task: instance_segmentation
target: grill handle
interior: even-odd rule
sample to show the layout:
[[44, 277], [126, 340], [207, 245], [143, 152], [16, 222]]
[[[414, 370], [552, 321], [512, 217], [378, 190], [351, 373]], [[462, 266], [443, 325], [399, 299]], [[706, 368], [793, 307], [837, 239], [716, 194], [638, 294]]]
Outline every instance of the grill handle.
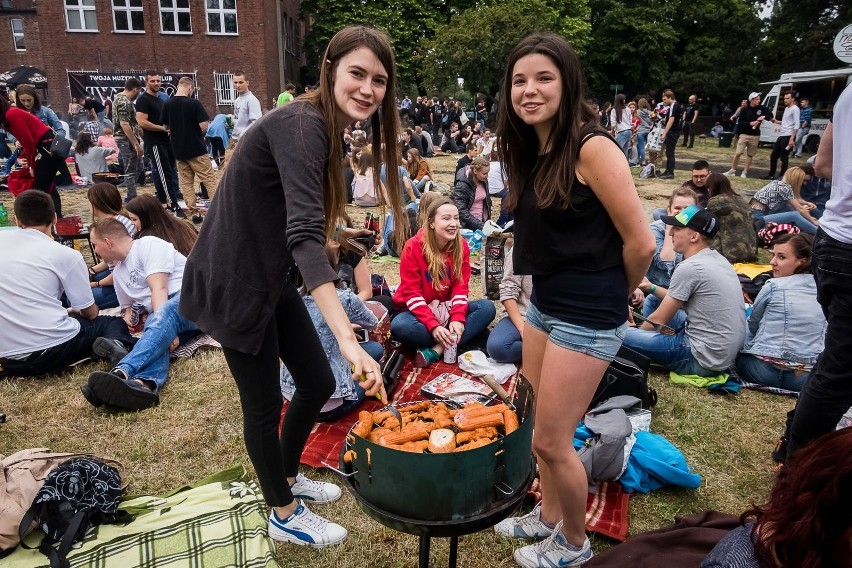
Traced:
[[354, 470], [350, 473], [346, 473], [322, 460], [322, 464], [329, 469], [346, 478], [352, 477], [358, 473], [358, 469]]

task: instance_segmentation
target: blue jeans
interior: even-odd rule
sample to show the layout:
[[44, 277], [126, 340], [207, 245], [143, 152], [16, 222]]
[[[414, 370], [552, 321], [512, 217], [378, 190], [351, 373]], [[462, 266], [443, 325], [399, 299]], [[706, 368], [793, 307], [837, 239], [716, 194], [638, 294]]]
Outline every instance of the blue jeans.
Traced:
[[178, 334], [186, 331], [199, 330], [195, 323], [183, 317], [178, 310], [180, 299], [180, 292], [172, 295], [166, 303], [158, 310], [149, 316], [145, 324], [143, 334], [130, 353], [129, 353], [115, 366], [132, 379], [137, 378], [152, 382], [156, 385], [156, 391], [160, 390], [167, 380], [170, 355], [169, 347], [171, 343]]
[[496, 223], [502, 227], [507, 223], [514, 218], [512, 213], [506, 210], [503, 203], [508, 193], [508, 188], [504, 188], [499, 194], [498, 196], [501, 200], [501, 205], [500, 214], [496, 222]]
[[[624, 345], [648, 357], [653, 363], [664, 366], [678, 374], [708, 377], [716, 376], [724, 371], [711, 370], [703, 367], [692, 354], [690, 344], [684, 329], [680, 329], [675, 335], [671, 336], [652, 331], [629, 327], [625, 336]], [[672, 319], [668, 326], [677, 329], [685, 323], [685, 312], [679, 311]]]
[[412, 184], [414, 191], [416, 197], [419, 197], [424, 190], [427, 182], [432, 180], [425, 178], [418, 181], [412, 180]]
[[626, 157], [628, 153], [629, 144], [632, 136], [632, 130], [624, 130], [616, 134], [615, 138], [616, 142], [620, 146]]
[[637, 132], [637, 148], [638, 156], [640, 163], [645, 162], [645, 148], [647, 143], [647, 139], [649, 131], [643, 132]]
[[368, 353], [368, 355], [376, 361], [379, 362], [384, 354], [384, 349], [382, 345], [375, 341], [370, 340], [359, 345]]
[[748, 353], [742, 353], [737, 357], [736, 364], [737, 370], [741, 378], [749, 382], [757, 383], [772, 387], [779, 388], [791, 391], [800, 392], [810, 375], [797, 376], [793, 370], [781, 370], [770, 363]]
[[[117, 307], [119, 306], [114, 286], [103, 286], [94, 288], [92, 290], [95, 302], [100, 309], [105, 309]], [[105, 270], [95, 274], [94, 277], [95, 281], [99, 281], [110, 275], [113, 272], [109, 270]]]
[[817, 233], [817, 226], [807, 220], [797, 211], [787, 211], [766, 215], [764, 211], [752, 209], [752, 217], [756, 230], [762, 229], [767, 222], [774, 222], [780, 224], [786, 223], [795, 225], [803, 232], [813, 235]]
[[[391, 323], [391, 333], [394, 338], [405, 345], [419, 349], [433, 347], [436, 342], [429, 330], [409, 311], [405, 311], [396, 315]], [[459, 348], [477, 338], [486, 331], [488, 326], [497, 314], [492, 302], [488, 300], [477, 300], [469, 302], [464, 332], [459, 340]]]
[[492, 330], [487, 341], [487, 352], [489, 356], [496, 361], [502, 363], [516, 363], [521, 361], [522, 357], [522, 340], [520, 332], [515, 326], [509, 317], [504, 317]]

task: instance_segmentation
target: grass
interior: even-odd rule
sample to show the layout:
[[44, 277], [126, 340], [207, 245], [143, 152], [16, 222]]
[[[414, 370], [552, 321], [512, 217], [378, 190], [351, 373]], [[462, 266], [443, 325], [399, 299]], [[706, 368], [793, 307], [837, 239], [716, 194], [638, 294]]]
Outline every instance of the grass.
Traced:
[[[78, 390], [90, 373], [103, 365], [87, 363], [65, 373], [32, 379], [0, 381], [0, 411], [9, 414], [7, 423], [0, 425], [0, 455], [30, 447], [49, 447], [56, 451], [89, 452], [117, 459], [124, 465], [123, 476], [130, 494], [159, 494], [240, 462], [253, 474], [243, 443], [241, 414], [237, 393], [221, 352], [206, 352], [174, 364], [159, 407], [136, 413], [122, 413], [90, 407]], [[734, 396], [711, 395], [703, 390], [670, 384], [664, 375], [655, 371], [650, 379], [660, 398], [653, 412], [652, 430], [668, 439], [683, 452], [691, 468], [703, 477], [699, 490], [666, 489], [631, 498], [630, 535], [671, 524], [675, 516], [710, 508], [738, 514], [753, 502], [764, 500], [774, 476], [769, 455], [787, 412], [793, 405], [792, 399], [750, 391]], [[317, 511], [349, 528], [350, 536], [343, 545], [320, 551], [288, 545], [277, 545], [277, 560], [284, 567], [405, 568], [417, 566], [417, 538], [384, 528], [364, 515], [347, 493], [336, 504], [315, 507]], [[460, 538], [459, 567], [515, 566], [511, 556], [514, 543], [486, 531]], [[646, 210], [664, 205], [670, 191], [688, 177], [679, 171], [675, 181], [636, 180]], [[678, 155], [681, 165], [703, 158], [719, 162], [732, 151], [712, 147], [708, 144]], [[89, 221], [91, 215], [82, 189], [62, 193], [66, 214], [79, 214]], [[444, 157], [432, 160], [437, 179], [450, 181], [455, 159]], [[435, 566], [447, 563], [447, 539], [436, 539], [431, 548]], [[371, 270], [384, 273], [392, 284], [399, 282], [397, 264], [372, 262]], [[731, 179], [736, 189], [760, 188], [757, 180]], [[607, 539], [593, 538], [593, 545], [598, 552], [612, 545]], [[315, 470], [308, 475], [334, 482], [334, 474]], [[471, 283], [472, 297], [481, 295], [478, 276]], [[4, 191], [0, 199], [11, 212], [12, 197]], [[359, 223], [365, 210], [352, 207], [350, 211]], [[763, 149], [754, 164], [769, 156]]]

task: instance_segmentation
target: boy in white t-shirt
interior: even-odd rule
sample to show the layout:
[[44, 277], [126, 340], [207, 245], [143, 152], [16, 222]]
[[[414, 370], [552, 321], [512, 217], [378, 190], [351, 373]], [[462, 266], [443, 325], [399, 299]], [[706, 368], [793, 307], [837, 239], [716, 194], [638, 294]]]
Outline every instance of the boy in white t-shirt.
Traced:
[[[80, 253], [53, 240], [51, 230], [56, 221], [54, 206], [48, 193], [29, 189], [18, 196], [13, 205], [18, 229], [0, 232], [0, 311], [0, 374], [24, 377], [61, 371], [69, 365], [92, 355], [94, 341], [103, 338], [122, 348], [129, 347], [134, 341], [120, 318], [99, 316], [88, 277], [86, 265]], [[63, 294], [67, 300], [66, 306], [62, 301]]]
[[149, 314], [142, 336], [131, 352], [122, 358], [110, 372], [96, 372], [91, 374], [87, 385], [94, 397], [88, 400], [94, 404], [101, 402], [125, 409], [139, 410], [159, 404], [159, 391], [167, 380], [170, 351], [177, 346], [178, 333], [198, 329], [195, 323], [181, 316], [178, 311], [183, 274], [186, 258], [169, 243], [156, 237], [144, 237], [134, 241], [119, 221], [108, 218], [96, 222], [90, 228], [90, 237], [97, 253], [104, 261], [116, 263], [113, 273], [115, 290], [126, 321], [130, 323], [130, 307], [134, 304], [142, 304]]

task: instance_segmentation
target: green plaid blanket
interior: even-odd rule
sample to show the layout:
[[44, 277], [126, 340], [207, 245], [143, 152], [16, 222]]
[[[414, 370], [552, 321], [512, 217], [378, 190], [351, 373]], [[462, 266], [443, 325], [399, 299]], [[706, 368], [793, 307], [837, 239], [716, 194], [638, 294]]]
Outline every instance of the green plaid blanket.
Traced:
[[[193, 568], [224, 567], [273, 568], [278, 566], [273, 557], [274, 546], [267, 535], [267, 514], [259, 489], [254, 481], [248, 481], [243, 466], [235, 466], [192, 485], [180, 488], [160, 497], [143, 496], [127, 498], [120, 506], [136, 518], [127, 525], [100, 525], [87, 535], [80, 547], [72, 550], [68, 557], [72, 568], [136, 568]], [[36, 550], [27, 550], [19, 547], [14, 553], [0, 561], [4, 568], [49, 568], [48, 559]], [[26, 539], [28, 545], [36, 547], [43, 534], [39, 529]]]

